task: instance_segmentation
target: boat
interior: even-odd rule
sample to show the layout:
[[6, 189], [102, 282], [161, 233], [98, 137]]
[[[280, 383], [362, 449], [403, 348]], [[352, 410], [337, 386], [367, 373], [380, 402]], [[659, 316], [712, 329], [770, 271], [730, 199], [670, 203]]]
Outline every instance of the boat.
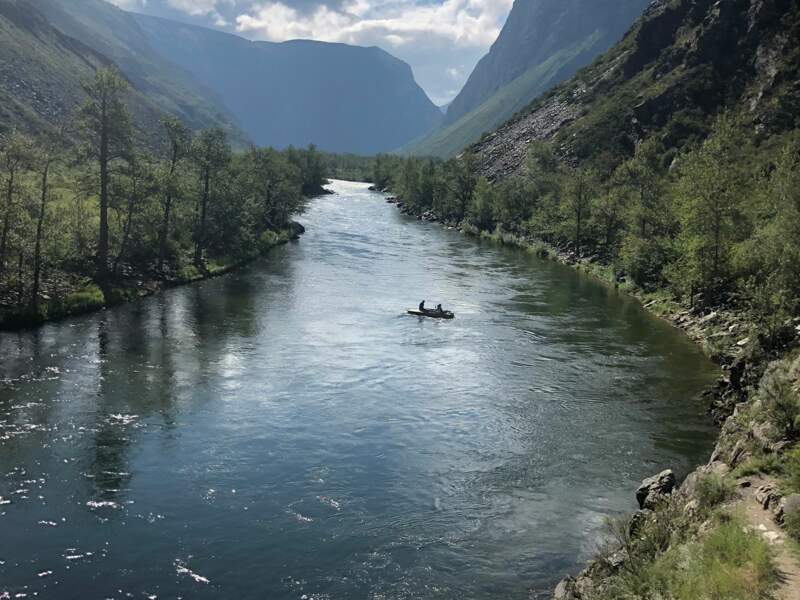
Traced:
[[450, 311], [427, 310], [412, 309], [408, 309], [408, 314], [421, 317], [425, 317], [439, 319], [455, 319], [455, 314]]

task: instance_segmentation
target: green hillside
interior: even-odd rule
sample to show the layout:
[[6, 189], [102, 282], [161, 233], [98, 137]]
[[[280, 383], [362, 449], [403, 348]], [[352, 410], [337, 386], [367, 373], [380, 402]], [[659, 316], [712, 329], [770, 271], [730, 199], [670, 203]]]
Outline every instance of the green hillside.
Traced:
[[499, 126], [528, 104], [531, 98], [536, 98], [560, 80], [563, 70], [592, 52], [599, 40], [601, 34], [597, 33], [589, 38], [561, 50], [542, 63], [531, 68], [522, 75], [498, 91], [477, 107], [456, 121], [437, 130], [432, 134], [421, 139], [416, 140], [401, 150], [403, 154], [444, 157], [454, 156], [485, 133]]

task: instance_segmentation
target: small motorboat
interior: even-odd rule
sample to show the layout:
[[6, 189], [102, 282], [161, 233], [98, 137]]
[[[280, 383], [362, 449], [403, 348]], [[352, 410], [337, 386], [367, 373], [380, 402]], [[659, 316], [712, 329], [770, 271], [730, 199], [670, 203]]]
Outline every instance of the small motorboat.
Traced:
[[455, 319], [455, 314], [450, 311], [441, 311], [433, 309], [427, 309], [423, 310], [415, 309], [408, 309], [408, 314], [421, 317], [425, 317], [439, 319]]

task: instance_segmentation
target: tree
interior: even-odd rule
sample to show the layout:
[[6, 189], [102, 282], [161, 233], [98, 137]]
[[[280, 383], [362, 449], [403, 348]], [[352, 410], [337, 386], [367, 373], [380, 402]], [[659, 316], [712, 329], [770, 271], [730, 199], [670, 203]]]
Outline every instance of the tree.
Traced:
[[594, 199], [597, 194], [598, 184], [598, 176], [596, 172], [587, 168], [580, 168], [575, 170], [566, 187], [565, 200], [566, 209], [569, 215], [569, 219], [574, 227], [574, 236], [573, 240], [577, 256], [581, 257], [584, 229], [591, 213], [591, 207]]
[[258, 220], [260, 227], [276, 231], [286, 226], [292, 214], [299, 210], [302, 204], [302, 186], [303, 178], [300, 170], [280, 153], [272, 149], [260, 149], [252, 148], [249, 153], [245, 172], [249, 179], [248, 184], [255, 196], [254, 204], [259, 214]]
[[0, 234], [0, 278], [4, 273], [7, 259], [9, 235], [17, 210], [17, 200], [21, 192], [23, 172], [29, 167], [32, 160], [32, 140], [14, 130], [9, 136], [0, 153], [0, 169], [2, 169], [3, 205], [2, 230]]
[[44, 137], [37, 150], [38, 158], [37, 165], [40, 177], [39, 196], [39, 204], [36, 216], [36, 229], [34, 247], [34, 269], [30, 305], [31, 311], [34, 315], [38, 313], [42, 266], [42, 247], [47, 205], [51, 195], [50, 186], [50, 173], [52, 166], [65, 146], [64, 128], [60, 126], [58, 130]]
[[493, 210], [497, 196], [497, 192], [489, 182], [483, 177], [478, 177], [472, 197], [467, 213], [467, 220], [474, 226], [481, 230], [488, 231], [493, 228]]
[[116, 161], [127, 159], [130, 155], [132, 143], [132, 133], [131, 116], [123, 100], [128, 84], [115, 68], [104, 68], [97, 71], [94, 80], [83, 85], [88, 98], [80, 110], [80, 122], [84, 137], [86, 157], [95, 161], [99, 172], [99, 192], [100, 220], [97, 253], [97, 280], [102, 284], [109, 280], [109, 190], [112, 164]]
[[743, 219], [741, 200], [748, 195], [748, 187], [752, 182], [742, 170], [741, 150], [743, 143], [736, 123], [729, 117], [721, 116], [711, 137], [697, 150], [686, 156], [681, 163], [677, 191], [680, 201], [681, 232], [678, 241], [682, 256], [672, 279], [679, 288], [688, 285], [691, 293], [696, 289], [709, 295], [709, 300], [717, 300], [724, 289], [730, 284], [732, 251], [736, 242], [747, 237], [749, 229]]
[[594, 218], [598, 225], [603, 237], [603, 245], [608, 256], [615, 256], [617, 247], [618, 235], [624, 225], [623, 216], [625, 207], [629, 197], [624, 188], [612, 186], [603, 193], [595, 197], [591, 210]]
[[189, 134], [187, 128], [175, 117], [166, 117], [161, 121], [166, 133], [169, 150], [166, 171], [162, 178], [161, 185], [163, 192], [162, 208], [163, 214], [159, 237], [158, 261], [159, 269], [163, 269], [167, 251], [167, 243], [169, 236], [173, 202], [178, 190], [178, 172], [180, 164], [189, 149]]
[[192, 156], [199, 172], [201, 188], [201, 193], [196, 212], [195, 245], [194, 262], [199, 269], [204, 267], [204, 251], [206, 243], [207, 214], [212, 184], [219, 171], [229, 163], [231, 152], [225, 132], [217, 128], [202, 131], [194, 140], [192, 146]]
[[153, 167], [148, 162], [148, 157], [133, 153], [122, 175], [118, 180], [114, 195], [123, 202], [118, 203], [117, 209], [122, 221], [119, 248], [113, 264], [112, 275], [117, 276], [120, 263], [128, 251], [132, 231], [137, 212], [141, 211], [143, 204], [156, 193], [158, 186], [156, 177]]
[[453, 195], [456, 202], [455, 210], [457, 218], [463, 218], [469, 205], [470, 205], [475, 188], [477, 184], [476, 163], [475, 157], [470, 153], [466, 153], [458, 159], [452, 161], [451, 180]]
[[632, 229], [643, 239], [653, 233], [661, 233], [662, 216], [664, 209], [664, 195], [663, 182], [666, 174], [661, 161], [661, 145], [657, 138], [651, 137], [638, 145], [634, 157], [619, 167], [614, 174], [614, 179], [617, 184], [628, 187], [632, 190], [635, 200], [631, 213], [631, 218], [635, 225]]

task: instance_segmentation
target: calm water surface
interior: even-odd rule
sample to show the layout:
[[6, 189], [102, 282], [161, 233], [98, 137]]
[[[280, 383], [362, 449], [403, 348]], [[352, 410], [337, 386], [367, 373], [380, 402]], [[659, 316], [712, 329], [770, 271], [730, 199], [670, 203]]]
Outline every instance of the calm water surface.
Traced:
[[[19, 334], [0, 334], [0, 595], [66, 599], [178, 598], [283, 599], [525, 598], [543, 590], [592, 554], [605, 514], [632, 509], [634, 487], [641, 478], [668, 466], [684, 472], [708, 453], [712, 433], [697, 395], [715, 372], [688, 341], [625, 298], [561, 266], [407, 219], [362, 185], [335, 182], [336, 195], [317, 199], [301, 220], [309, 229], [302, 241], [277, 249], [269, 258], [231, 276], [161, 294], [141, 302]], [[403, 314], [423, 297], [455, 309], [459, 318], [449, 323], [423, 320]]]

